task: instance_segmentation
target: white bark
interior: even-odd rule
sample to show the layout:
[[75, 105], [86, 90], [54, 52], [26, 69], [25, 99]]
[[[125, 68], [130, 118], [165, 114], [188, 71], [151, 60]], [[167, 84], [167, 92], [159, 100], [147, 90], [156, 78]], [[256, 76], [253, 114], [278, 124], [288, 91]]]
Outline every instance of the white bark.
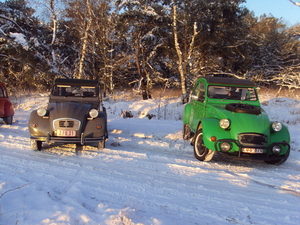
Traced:
[[87, 8], [87, 12], [86, 23], [84, 31], [84, 35], [82, 39], [82, 45], [80, 57], [79, 68], [78, 72], [74, 78], [81, 79], [85, 76], [83, 76], [83, 72], [85, 57], [87, 46], [88, 37], [88, 33], [89, 33], [92, 21], [92, 16], [91, 5], [90, 0], [86, 0]]
[[179, 44], [178, 40], [177, 27], [177, 9], [175, 4], [173, 0], [173, 27], [174, 39], [175, 47], [178, 58], [178, 68], [181, 80], [181, 89], [183, 97], [186, 96], [187, 92], [186, 93], [186, 88], [185, 84], [186, 78], [183, 68], [183, 59], [181, 50]]

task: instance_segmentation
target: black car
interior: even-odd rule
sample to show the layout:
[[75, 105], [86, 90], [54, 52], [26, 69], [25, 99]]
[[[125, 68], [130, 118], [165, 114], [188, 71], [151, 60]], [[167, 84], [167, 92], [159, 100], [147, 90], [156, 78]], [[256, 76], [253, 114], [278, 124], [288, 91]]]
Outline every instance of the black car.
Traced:
[[103, 149], [108, 136], [107, 127], [107, 114], [102, 102], [102, 96], [99, 82], [94, 80], [74, 79], [65, 79], [58, 78], [54, 82], [47, 107], [35, 110], [31, 113], [28, 124], [30, 135], [31, 148], [34, 150], [42, 150], [42, 142], [53, 143], [57, 142], [66, 143], [73, 143], [79, 146], [87, 145], [89, 143], [97, 143], [98, 149]]

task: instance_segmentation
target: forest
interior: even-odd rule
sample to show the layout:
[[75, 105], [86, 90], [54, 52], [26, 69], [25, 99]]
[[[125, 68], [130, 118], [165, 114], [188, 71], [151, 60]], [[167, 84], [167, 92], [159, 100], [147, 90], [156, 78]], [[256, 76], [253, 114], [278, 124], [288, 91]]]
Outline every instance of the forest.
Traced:
[[[8, 0], [0, 3], [0, 79], [12, 92], [26, 90], [33, 91], [38, 90], [45, 91], [50, 88], [55, 78], [76, 78], [100, 80], [105, 93], [113, 93], [116, 88], [131, 88], [140, 92], [143, 99], [151, 98], [152, 89], [159, 87], [180, 89], [183, 97], [189, 93], [191, 85], [196, 78], [208, 75], [225, 76], [251, 80], [259, 86], [293, 89], [300, 89], [300, 23], [289, 28], [282, 19], [269, 15], [257, 16], [243, 5], [245, 0], [99, 0], [43, 0], [39, 2], [32, 0]], [[290, 0], [291, 4], [300, 9], [298, 2]]]

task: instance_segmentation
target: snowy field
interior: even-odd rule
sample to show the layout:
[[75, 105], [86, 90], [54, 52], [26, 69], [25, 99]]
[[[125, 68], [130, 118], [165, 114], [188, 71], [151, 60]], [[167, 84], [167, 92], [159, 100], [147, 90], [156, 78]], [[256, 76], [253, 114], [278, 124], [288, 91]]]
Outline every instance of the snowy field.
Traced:
[[[260, 97], [265, 109], [269, 114], [271, 119], [286, 123], [291, 133], [291, 153], [288, 161], [279, 166], [270, 165], [256, 161], [234, 160], [215, 155], [211, 162], [200, 162], [194, 158], [192, 147], [189, 142], [182, 139], [182, 124], [181, 119], [183, 108], [179, 99], [167, 99], [127, 102], [107, 100], [104, 104], [108, 113], [109, 138], [103, 151], [99, 151], [93, 146], [85, 146], [83, 150], [76, 154], [75, 145], [44, 145], [44, 151], [38, 152], [30, 150], [27, 124], [30, 112], [34, 109], [46, 105], [47, 97], [33, 97], [18, 99], [15, 118], [12, 126], [0, 124], [0, 225], [33, 225], [37, 224], [48, 225], [87, 225], [102, 224], [113, 225], [126, 224], [166, 225], [225, 224], [300, 224], [300, 101], [295, 99], [275, 98], [266, 95]], [[120, 116], [122, 110], [131, 111], [134, 117], [125, 119]], [[156, 115], [150, 120], [145, 116], [150, 114]]]

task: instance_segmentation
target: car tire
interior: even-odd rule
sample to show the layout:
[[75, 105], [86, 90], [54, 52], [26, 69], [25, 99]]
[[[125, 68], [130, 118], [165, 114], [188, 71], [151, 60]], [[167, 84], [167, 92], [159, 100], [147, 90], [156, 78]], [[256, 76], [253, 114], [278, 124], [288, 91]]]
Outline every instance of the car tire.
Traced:
[[4, 117], [3, 120], [5, 124], [11, 125], [13, 121], [13, 116], [6, 116], [8, 117]]
[[83, 145], [76, 143], [76, 151], [82, 151], [83, 149]]
[[186, 124], [183, 124], [183, 139], [186, 140], [190, 139], [192, 135], [191, 136], [191, 131], [190, 127]]
[[226, 105], [225, 109], [231, 111], [231, 112], [244, 113], [259, 115], [261, 113], [261, 109], [259, 107], [251, 105], [245, 104], [235, 103], [231, 103]]
[[104, 141], [99, 141], [97, 147], [98, 145], [98, 150], [103, 150], [105, 147], [105, 141], [103, 140]]
[[195, 158], [196, 158], [200, 161], [210, 161], [212, 158], [214, 153], [215, 152], [209, 149], [204, 145], [203, 138], [203, 134], [202, 129], [199, 129], [196, 133], [194, 139], [194, 145], [193, 143], [194, 149], [194, 154]]
[[41, 151], [42, 149], [42, 141], [39, 141], [31, 139], [30, 142], [30, 143], [32, 150], [37, 151]]

